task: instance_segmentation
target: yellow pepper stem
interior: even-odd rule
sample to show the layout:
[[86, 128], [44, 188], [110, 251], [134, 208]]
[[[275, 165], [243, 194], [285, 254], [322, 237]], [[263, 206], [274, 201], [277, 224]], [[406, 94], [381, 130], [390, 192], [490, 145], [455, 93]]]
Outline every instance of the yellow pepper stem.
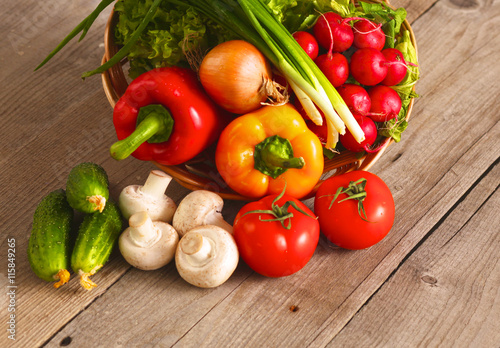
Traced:
[[267, 138], [255, 146], [254, 158], [255, 160], [255, 168], [265, 174], [270, 176], [274, 179], [291, 168], [302, 169], [306, 163], [302, 157], [293, 157], [293, 149], [289, 140], [276, 135]]

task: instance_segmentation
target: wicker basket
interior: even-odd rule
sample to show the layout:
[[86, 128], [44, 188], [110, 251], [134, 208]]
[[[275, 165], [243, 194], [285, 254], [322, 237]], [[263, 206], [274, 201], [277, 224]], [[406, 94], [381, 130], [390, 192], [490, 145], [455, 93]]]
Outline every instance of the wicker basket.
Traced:
[[[154, 162], [156, 166], [170, 175], [181, 185], [186, 188], [192, 190], [204, 189], [216, 192], [225, 199], [250, 201], [256, 199], [242, 196], [230, 189], [216, 170], [214, 158], [214, 149], [209, 149], [190, 161], [180, 165], [172, 166], [167, 166]], [[332, 159], [325, 158], [324, 175], [309, 195], [305, 198], [312, 197], [323, 180], [333, 175], [337, 175], [355, 170], [368, 170], [382, 155], [387, 148], [394, 141], [391, 139], [385, 139], [384, 144], [378, 152], [361, 155], [348, 151], [343, 151]], [[116, 64], [102, 74], [103, 87], [110, 104], [113, 107], [126, 90], [128, 83], [123, 67], [127, 62], [125, 58], [120, 64]], [[104, 39], [105, 51], [102, 63], [110, 59], [120, 49], [114, 43], [114, 35], [113, 30], [117, 17], [112, 11], [106, 27]], [[416, 50], [417, 48], [414, 34], [409, 23], [405, 20], [402, 26], [409, 31], [411, 40]], [[406, 117], [408, 121], [415, 100], [411, 99]], [[368, 2], [385, 2], [389, 5], [389, 1], [373, 0]]]

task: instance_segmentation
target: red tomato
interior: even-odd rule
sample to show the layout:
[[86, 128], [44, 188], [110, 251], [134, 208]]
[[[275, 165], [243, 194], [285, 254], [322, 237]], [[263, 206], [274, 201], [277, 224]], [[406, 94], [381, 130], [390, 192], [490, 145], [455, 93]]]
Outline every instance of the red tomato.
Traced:
[[[276, 195], [269, 195], [258, 201], [249, 203], [242, 208], [236, 216], [233, 228], [233, 234], [241, 257], [253, 270], [262, 275], [269, 277], [279, 277], [291, 275], [302, 269], [313, 256], [319, 240], [319, 224], [313, 212], [297, 199], [286, 195], [280, 198]], [[274, 215], [264, 212], [247, 213], [250, 211], [274, 210], [277, 215], [285, 216], [290, 213], [294, 215], [283, 220], [283, 224], [279, 221], [264, 221], [270, 219], [277, 219]], [[294, 202], [301, 212], [286, 202]], [[276, 198], [279, 198], [275, 203]]]
[[[323, 182], [316, 193], [314, 209], [319, 221], [322, 233], [333, 243], [343, 248], [355, 250], [368, 248], [382, 240], [388, 233], [392, 227], [395, 215], [395, 208], [393, 196], [384, 181], [374, 174], [366, 171], [355, 171], [331, 177]], [[349, 197], [349, 193], [340, 193], [333, 203], [332, 202], [340, 187], [343, 192], [350, 186], [350, 184], [364, 178], [366, 181], [364, 191], [366, 195], [362, 202], [366, 216], [364, 216], [360, 205], [358, 200], [354, 199], [343, 200]], [[354, 191], [362, 191], [363, 180], [356, 185], [352, 185]]]

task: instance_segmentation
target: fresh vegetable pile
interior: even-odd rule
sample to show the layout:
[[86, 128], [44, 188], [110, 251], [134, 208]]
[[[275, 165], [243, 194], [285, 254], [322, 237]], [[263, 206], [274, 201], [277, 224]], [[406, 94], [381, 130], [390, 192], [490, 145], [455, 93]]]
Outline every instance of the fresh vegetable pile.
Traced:
[[[354, 250], [368, 248], [383, 239], [391, 229], [395, 215], [393, 198], [387, 185], [375, 174], [358, 171], [332, 177], [323, 182], [317, 191], [314, 212], [299, 200], [285, 193], [285, 189], [279, 194], [269, 194], [260, 200], [246, 204], [237, 214], [233, 226], [224, 220], [222, 213], [224, 202], [219, 195], [211, 191], [199, 190], [189, 193], [177, 204], [164, 193], [173, 178], [159, 170], [151, 171], [144, 185], [129, 185], [122, 189], [117, 202], [109, 197], [108, 177], [103, 167], [91, 162], [76, 165], [69, 174], [65, 190], [59, 189], [51, 192], [44, 197], [35, 211], [28, 250], [28, 257], [32, 270], [41, 279], [53, 283], [56, 289], [69, 282], [72, 272], [80, 278], [80, 285], [88, 291], [97, 286], [90, 278], [106, 264], [116, 246], [125, 260], [135, 268], [146, 271], [156, 270], [174, 261], [179, 275], [190, 284], [204, 288], [215, 288], [228, 280], [237, 267], [240, 257], [253, 270], [266, 277], [280, 277], [292, 275], [306, 266], [316, 250], [321, 232], [330, 241], [341, 247]], [[73, 230], [75, 211], [84, 215], [78, 228]], [[95, 197], [103, 197], [97, 205]]]
[[[407, 125], [406, 116], [410, 100], [416, 96], [412, 88], [418, 78], [416, 54], [407, 30], [400, 28], [407, 12], [403, 9], [393, 10], [382, 4], [371, 4], [360, 2], [358, 6], [342, 1], [326, 4], [322, 2], [284, 2], [279, 6], [273, 2], [266, 5], [260, 1], [194, 1], [182, 5], [172, 0], [158, 3], [162, 10], [156, 10], [153, 19], [169, 9], [178, 15], [183, 11], [188, 16], [181, 21], [190, 33], [193, 23], [184, 22], [195, 10], [205, 22], [204, 29], [220, 29], [221, 36], [214, 40], [212, 35], [206, 34], [206, 38], [214, 47], [208, 49], [200, 42], [184, 52], [183, 56], [189, 68], [171, 67], [168, 59], [162, 62], [166, 67], [149, 69], [133, 81], [115, 108], [114, 119], [120, 141], [111, 148], [112, 157], [119, 159], [131, 154], [137, 158], [169, 165], [180, 164], [194, 157], [214, 142], [218, 142], [215, 158], [217, 169], [226, 184], [240, 195], [249, 198], [260, 198], [267, 192], [277, 194], [288, 183], [288, 195], [297, 187], [303, 188], [292, 195], [300, 199], [312, 191], [318, 181], [324, 159], [346, 150], [354, 152], [377, 152], [391, 138], [398, 142]], [[178, 105], [193, 106], [189, 94], [175, 95], [172, 91], [187, 88], [179, 82], [172, 83], [168, 77], [160, 77], [176, 69], [184, 69], [197, 75], [201, 84], [191, 83], [191, 89], [207, 95], [214, 104], [210, 106], [215, 114], [219, 114], [219, 127], [214, 131], [208, 126], [199, 126], [200, 139], [187, 132], [184, 142], [201, 142], [207, 132], [215, 137], [198, 148], [174, 144], [168, 137], [153, 136], [141, 125], [143, 118], [137, 116], [145, 101], [136, 102], [132, 96], [153, 80], [162, 86], [150, 90], [155, 94], [146, 103], [161, 104], [175, 112]], [[256, 124], [248, 121], [260, 114], [273, 116], [266, 117], [273, 125], [284, 121], [291, 130], [293, 122], [280, 116], [283, 105], [293, 105], [301, 115], [306, 125], [320, 140], [322, 156], [317, 155], [317, 142], [310, 143], [308, 153], [314, 152], [316, 156], [307, 160], [292, 153], [299, 148], [291, 145], [267, 146], [267, 151], [257, 148], [283, 131], [267, 127], [265, 138], [251, 130]], [[141, 41], [142, 34], [129, 53], [132, 77], [134, 73], [135, 50], [141, 47], [150, 53], [159, 49]], [[170, 160], [174, 147], [190, 152], [191, 156], [175, 161]], [[116, 29], [118, 38], [123, 34], [121, 27], [131, 20], [121, 12]], [[125, 118], [123, 107], [134, 103], [136, 109]], [[181, 120], [170, 122], [169, 132], [176, 122], [180, 125], [191, 117], [181, 115]], [[291, 177], [308, 177], [307, 181], [292, 183]], [[155, 28], [146, 33], [156, 36], [159, 24], [152, 20]], [[145, 155], [153, 147], [157, 148], [155, 156]], [[238, 37], [216, 44], [221, 37], [232, 37]], [[200, 119], [200, 125], [209, 117], [207, 111]], [[250, 144], [244, 145], [247, 137], [255, 134]], [[262, 159], [261, 153], [273, 155]], [[162, 53], [170, 57], [171, 49]], [[176, 39], [177, 46], [186, 42]], [[250, 150], [254, 157], [244, 156]], [[131, 11], [143, 12], [135, 6]], [[195, 36], [205, 37], [199, 30]], [[123, 132], [125, 122], [128, 130]], [[178, 65], [187, 65], [178, 60]]]
[[[288, 184], [286, 193], [301, 198], [312, 192], [321, 174], [325, 157], [331, 158], [341, 151], [376, 152], [391, 138], [398, 142], [407, 124], [406, 117], [410, 100], [416, 96], [413, 87], [419, 76], [416, 53], [407, 30], [401, 28], [407, 12], [402, 8], [394, 10], [382, 3], [340, 1], [195, 0], [191, 1], [163, 0], [118, 0], [115, 5], [118, 21], [115, 28], [115, 41], [122, 46], [118, 53], [100, 67], [83, 75], [85, 77], [102, 72], [127, 57], [130, 63], [130, 76], [134, 79], [114, 108], [113, 120], [119, 141], [111, 146], [111, 156], [119, 160], [131, 155], [142, 160], [152, 160], [164, 165], [176, 165], [186, 163], [217, 142], [215, 157], [218, 171], [227, 185], [243, 197], [258, 198], [267, 193], [277, 194]], [[40, 67], [81, 31], [83, 38], [98, 14], [114, 1], [102, 0], [96, 10], [77, 26], [46, 59]], [[318, 154], [318, 141], [291, 132], [299, 124], [298, 129], [309, 128], [323, 148]], [[295, 112], [290, 104], [303, 116], [301, 120], [291, 117]]]
[[[346, 0], [329, 1], [283, 0], [117, 0], [114, 9], [118, 16], [114, 39], [121, 47], [118, 53], [97, 69], [82, 74], [87, 77], [104, 71], [126, 57], [130, 64], [131, 83], [114, 107], [113, 122], [118, 140], [110, 148], [111, 157], [121, 160], [129, 156], [169, 166], [187, 163], [203, 152], [213, 153], [213, 163], [225, 184], [240, 195], [252, 201], [235, 217], [234, 228], [221, 218], [222, 200], [216, 193], [203, 190], [193, 192], [177, 204], [163, 194], [172, 178], [160, 171], [153, 171], [144, 186], [135, 185], [123, 189], [118, 205], [110, 200], [106, 173], [96, 164], [81, 164], [70, 173], [65, 191], [54, 191], [43, 200], [35, 214], [29, 252], [32, 269], [42, 280], [58, 280], [56, 287], [68, 281], [70, 267], [80, 275], [82, 285], [88, 289], [96, 285], [88, 278], [105, 264], [116, 241], [125, 260], [139, 269], [153, 270], [175, 260], [179, 274], [191, 284], [202, 287], [218, 286], [228, 279], [237, 266], [239, 255], [256, 272], [271, 277], [290, 275], [302, 269], [314, 254], [321, 232], [333, 243], [346, 249], [363, 249], [376, 244], [387, 235], [394, 221], [394, 202], [388, 186], [374, 174], [357, 171], [332, 177], [320, 183], [326, 160], [344, 151], [359, 153], [376, 152], [391, 138], [398, 142], [407, 125], [406, 117], [419, 75], [417, 56], [408, 31], [402, 25], [407, 12], [401, 8], [395, 10], [382, 3], [353, 2]], [[45, 60], [40, 67], [81, 31], [82, 39], [99, 13], [114, 1], [102, 0], [96, 10], [77, 26]], [[73, 247], [70, 241], [72, 208], [86, 214]], [[315, 193], [314, 212], [299, 200]], [[129, 222], [122, 234], [122, 216]], [[55, 246], [48, 251], [42, 245]], [[212, 278], [215, 269], [222, 272]], [[48, 239], [45, 229], [53, 232]]]

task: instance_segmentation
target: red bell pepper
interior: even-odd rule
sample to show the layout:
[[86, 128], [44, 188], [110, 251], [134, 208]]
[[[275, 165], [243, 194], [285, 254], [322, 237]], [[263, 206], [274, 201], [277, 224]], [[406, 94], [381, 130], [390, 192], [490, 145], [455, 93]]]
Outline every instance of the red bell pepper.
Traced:
[[229, 118], [228, 114], [216, 105], [203, 90], [193, 71], [189, 69], [176, 67], [152, 69], [132, 81], [124, 94], [114, 107], [113, 120], [118, 139], [110, 148], [111, 156], [119, 161], [131, 155], [140, 160], [153, 161], [166, 165], [175, 165], [183, 163], [199, 154], [216, 140], [228, 122]]

